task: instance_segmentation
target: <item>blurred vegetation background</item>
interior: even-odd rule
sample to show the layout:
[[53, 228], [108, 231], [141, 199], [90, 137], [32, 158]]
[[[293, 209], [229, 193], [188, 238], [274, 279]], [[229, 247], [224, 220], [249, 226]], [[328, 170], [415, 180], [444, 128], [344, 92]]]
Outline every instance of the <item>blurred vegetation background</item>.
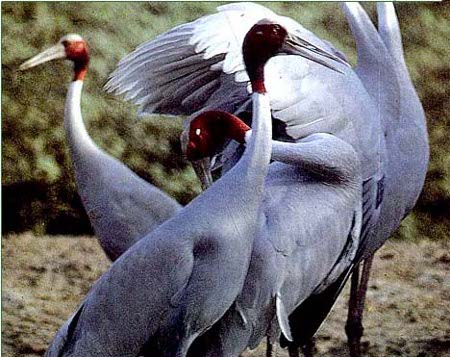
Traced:
[[[80, 33], [90, 45], [91, 60], [90, 69], [83, 93], [82, 105], [83, 115], [89, 132], [98, 145], [125, 163], [141, 176], [185, 204], [201, 191], [190, 165], [181, 158], [179, 140], [182, 118], [150, 117], [137, 121], [135, 107], [104, 92], [102, 88], [117, 62], [138, 45], [179, 24], [213, 12], [220, 3], [204, 2], [141, 2], [137, 3], [73, 2], [2, 2], [2, 233], [32, 231], [38, 234], [84, 234], [92, 232], [77, 193], [63, 129], [63, 112], [66, 89], [73, 73], [69, 64], [61, 62], [52, 62], [26, 72], [17, 71], [20, 63], [58, 41], [60, 37], [68, 33]], [[450, 5], [445, 3], [401, 3], [396, 5], [402, 31], [407, 65], [426, 112], [430, 137], [431, 160], [425, 188], [416, 209], [402, 224], [398, 237], [413, 239], [424, 237], [435, 239], [449, 238], [450, 225]], [[356, 62], [354, 42], [338, 3], [286, 3], [278, 2], [264, 4], [280, 14], [292, 17], [319, 36], [331, 42], [346, 53], [352, 63]], [[376, 22], [375, 4], [364, 4], [365, 8]]]

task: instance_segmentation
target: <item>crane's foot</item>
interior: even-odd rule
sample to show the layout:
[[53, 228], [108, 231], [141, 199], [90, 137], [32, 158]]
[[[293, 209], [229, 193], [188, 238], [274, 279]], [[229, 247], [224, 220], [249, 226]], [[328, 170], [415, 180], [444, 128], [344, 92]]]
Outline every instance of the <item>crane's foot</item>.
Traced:
[[315, 337], [312, 337], [307, 343], [300, 348], [301, 347], [296, 347], [292, 345], [289, 345], [288, 348], [289, 357], [300, 357], [300, 350], [302, 351], [302, 355], [305, 357], [313, 357], [316, 352], [317, 352], [316, 343]]
[[361, 357], [361, 339], [363, 335], [364, 329], [362, 323], [359, 321], [347, 321], [345, 328], [348, 340], [348, 345], [351, 357]]
[[296, 347], [289, 345], [288, 347], [288, 351], [289, 357], [299, 357], [300, 355], [299, 349], [300, 348]]
[[304, 357], [313, 357], [314, 355], [317, 351], [316, 345], [316, 341], [315, 337], [313, 337], [304, 345], [301, 347], [303, 354]]
[[348, 340], [348, 344], [351, 357], [361, 357], [361, 341], [364, 331], [362, 321], [364, 308], [371, 268], [373, 262], [374, 254], [364, 261], [364, 265], [361, 276], [359, 280], [359, 265], [354, 271], [352, 275], [348, 315], [347, 322], [345, 327]]

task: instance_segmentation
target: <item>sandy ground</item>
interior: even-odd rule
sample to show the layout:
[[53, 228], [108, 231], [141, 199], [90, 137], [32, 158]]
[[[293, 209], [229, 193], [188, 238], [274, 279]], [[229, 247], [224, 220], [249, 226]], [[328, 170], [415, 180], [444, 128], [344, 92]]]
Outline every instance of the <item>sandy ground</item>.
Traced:
[[[94, 238], [48, 237], [35, 237], [30, 234], [6, 236], [2, 240], [2, 356], [41, 356], [52, 337], [61, 324], [69, 317], [92, 284], [107, 268], [109, 263]], [[365, 319], [364, 351], [366, 356], [450, 356], [450, 242], [438, 242], [422, 241], [417, 243], [389, 242], [377, 255], [368, 294]], [[317, 356], [347, 356], [344, 328], [348, 291], [346, 290], [317, 336]], [[264, 348], [262, 344], [257, 350], [246, 352], [244, 356], [264, 356]], [[286, 351], [280, 351], [278, 356], [287, 356]]]

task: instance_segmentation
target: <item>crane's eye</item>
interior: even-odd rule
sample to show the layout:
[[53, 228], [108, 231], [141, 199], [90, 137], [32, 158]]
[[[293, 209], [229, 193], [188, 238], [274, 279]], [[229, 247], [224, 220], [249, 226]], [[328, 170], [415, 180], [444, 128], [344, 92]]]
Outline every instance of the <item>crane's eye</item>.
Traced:
[[65, 47], [67, 47], [68, 43], [68, 41], [66, 40], [62, 41], [61, 44]]
[[200, 136], [201, 132], [201, 130], [202, 129], [198, 128], [195, 130], [195, 134], [198, 136]]
[[278, 35], [279, 34], [281, 30], [281, 26], [277, 24], [274, 24], [272, 27], [272, 34]]

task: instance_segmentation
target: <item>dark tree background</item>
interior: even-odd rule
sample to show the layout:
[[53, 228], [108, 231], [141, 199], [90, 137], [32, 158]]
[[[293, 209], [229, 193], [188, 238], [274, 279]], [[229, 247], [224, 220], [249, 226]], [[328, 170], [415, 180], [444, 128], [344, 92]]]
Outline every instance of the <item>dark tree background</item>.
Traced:
[[[21, 62], [53, 44], [66, 33], [79, 33], [89, 42], [91, 55], [91, 64], [82, 99], [83, 113], [89, 132], [98, 145], [124, 162], [137, 173], [184, 204], [188, 202], [201, 190], [190, 165], [181, 158], [179, 140], [182, 118], [150, 117], [137, 121], [135, 107], [104, 92], [102, 87], [118, 61], [138, 45], [179, 24], [213, 12], [218, 3], [174, 3], [152, 2], [146, 3], [2, 2], [2, 233], [32, 231], [39, 234], [83, 234], [92, 232], [76, 191], [63, 128], [63, 112], [66, 89], [71, 77], [71, 67], [62, 62], [52, 62], [23, 73], [16, 70]], [[450, 41], [450, 7], [448, 3], [401, 3], [396, 5], [402, 31], [407, 64], [427, 115], [431, 150], [431, 161], [424, 191], [414, 212], [403, 223], [398, 235], [409, 239], [424, 237], [435, 239], [446, 239], [450, 230]], [[331, 3], [264, 3], [280, 14], [292, 17], [319, 36], [330, 41], [346, 53], [354, 64], [356, 60], [353, 40], [339, 5]], [[364, 5], [374, 19], [375, 4]]]

